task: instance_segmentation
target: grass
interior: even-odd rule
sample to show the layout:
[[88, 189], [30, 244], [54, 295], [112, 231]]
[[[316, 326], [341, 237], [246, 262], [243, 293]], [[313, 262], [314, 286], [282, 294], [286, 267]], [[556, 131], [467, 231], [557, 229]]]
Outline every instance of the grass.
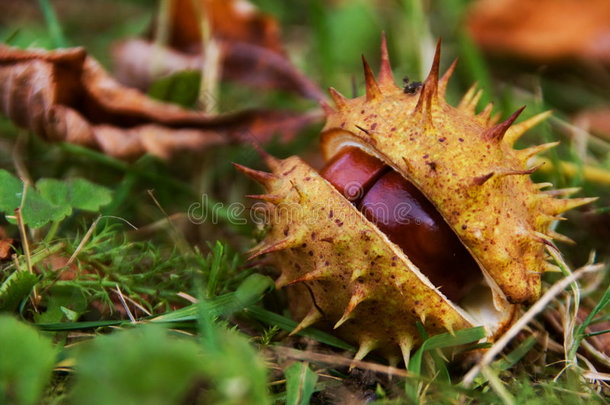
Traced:
[[[0, 118], [0, 168], [15, 174], [17, 165], [32, 179], [81, 177], [110, 190], [113, 200], [94, 212], [76, 209], [63, 219], [35, 228], [26, 226], [21, 236], [18, 227], [5, 221], [0, 226], [20, 243], [15, 257], [0, 264], [0, 400], [23, 404], [100, 403], [358, 403], [368, 399], [377, 403], [607, 403], [610, 365], [588, 341], [587, 326], [609, 319], [608, 233], [601, 228], [609, 222], [610, 142], [584, 132], [586, 147], [578, 150], [568, 118], [575, 104], [570, 95], [575, 93], [581, 105], [594, 105], [608, 99], [572, 71], [573, 80], [562, 81], [517, 66], [507, 80], [503, 65], [483, 57], [461, 24], [466, 5], [456, 1], [443, 10], [437, 3], [398, 1], [384, 3], [303, 1], [259, 0], [254, 3], [280, 20], [287, 53], [307, 75], [323, 86], [332, 85], [344, 93], [364, 92], [359, 55], [363, 53], [374, 68], [379, 65], [379, 34], [385, 29], [397, 78], [423, 79], [430, 63], [430, 52], [437, 36], [443, 35], [442, 69], [458, 56], [461, 61], [447, 92], [454, 104], [475, 80], [484, 91], [479, 109], [492, 99], [503, 118], [525, 103], [524, 118], [553, 108], [554, 118], [532, 130], [517, 144], [518, 148], [559, 139], [563, 144], [544, 156], [548, 164], [534, 175], [536, 182], [550, 181], [559, 187], [581, 186], [583, 196], [602, 196], [592, 209], [572, 212], [558, 230], [579, 242], [555, 258], [564, 274], [545, 274], [545, 295], [538, 303], [524, 309], [525, 316], [481, 358], [461, 355], [449, 362], [451, 348], [469, 352], [479, 349], [480, 328], [426, 338], [424, 345], [412, 353], [408, 366], [391, 364], [373, 355], [352, 363], [355, 347], [325, 331], [309, 328], [292, 337], [287, 334], [298, 324], [290, 318], [283, 293], [273, 289], [274, 269], [248, 264], [246, 252], [262, 234], [245, 212], [236, 214], [230, 204], [248, 204], [243, 196], [260, 192], [250, 181], [236, 174], [230, 162], [262, 168], [256, 153], [249, 146], [226, 146], [194, 156], [188, 154], [169, 164], [147, 155], [130, 164], [75, 145], [45, 143], [31, 135], [15, 155], [13, 149], [27, 134]], [[75, 3], [40, 0], [38, 12], [17, 17], [0, 28], [0, 38], [15, 45], [84, 45], [105, 64], [108, 60], [108, 44], [130, 33], [140, 33], [158, 10], [150, 1], [92, 1], [93, 9], [113, 10], [92, 23], [88, 18], [79, 19], [82, 8]], [[220, 88], [220, 110], [242, 105], [316, 107], [285, 94], [253, 91], [224, 83]], [[315, 156], [319, 126], [308, 129], [289, 145], [273, 141], [265, 148], [277, 156]], [[578, 306], [589, 308], [586, 316], [577, 318]], [[169, 97], [159, 82], [159, 97]], [[598, 252], [595, 262], [588, 260], [592, 251]]]

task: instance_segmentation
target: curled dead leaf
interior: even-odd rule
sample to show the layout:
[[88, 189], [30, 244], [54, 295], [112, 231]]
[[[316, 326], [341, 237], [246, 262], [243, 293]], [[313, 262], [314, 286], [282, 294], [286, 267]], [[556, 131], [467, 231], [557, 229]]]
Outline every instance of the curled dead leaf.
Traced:
[[279, 33], [279, 27], [275, 19], [260, 12], [249, 3], [243, 0], [172, 0], [170, 4], [171, 11], [169, 21], [170, 30], [167, 46], [163, 46], [150, 40], [134, 39], [119, 42], [113, 49], [116, 76], [122, 83], [142, 89], [147, 89], [153, 81], [161, 77], [183, 70], [200, 70], [204, 63], [205, 56], [202, 52], [201, 28], [203, 19], [208, 18], [212, 38], [219, 42], [221, 71], [224, 79], [231, 80], [266, 89], [278, 89], [294, 92], [306, 98], [321, 100], [326, 98], [323, 91], [312, 81], [294, 67], [282, 50]]
[[50, 51], [40, 50], [24, 50], [0, 45], [0, 110], [21, 127], [28, 128], [45, 139], [55, 141], [65, 141], [99, 149], [110, 155], [122, 158], [132, 158], [149, 152], [165, 159], [180, 150], [199, 150], [210, 146], [236, 142], [251, 141], [264, 142], [280, 131], [284, 139], [289, 138], [305, 126], [320, 119], [320, 114], [316, 112], [305, 114], [290, 111], [246, 110], [229, 114], [211, 116], [154, 100], [137, 90], [121, 85], [105, 71], [97, 61], [87, 55], [84, 49], [76, 48]]
[[574, 0], [479, 0], [473, 4], [467, 22], [467, 26], [475, 41], [485, 50], [491, 53], [513, 55], [536, 62], [554, 62], [562, 60], [578, 59], [582, 61], [610, 63], [610, 2], [606, 0], [590, 0], [586, 1]]

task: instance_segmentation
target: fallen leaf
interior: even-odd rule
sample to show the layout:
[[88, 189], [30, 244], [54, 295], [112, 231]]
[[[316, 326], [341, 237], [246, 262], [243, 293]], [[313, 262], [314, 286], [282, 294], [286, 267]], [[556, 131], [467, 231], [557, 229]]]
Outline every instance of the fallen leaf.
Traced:
[[172, 47], [185, 51], [191, 50], [198, 52], [201, 45], [201, 18], [208, 18], [212, 33], [219, 39], [236, 42], [245, 42], [271, 50], [278, 53], [283, 53], [280, 38], [280, 29], [276, 20], [272, 17], [258, 11], [256, 7], [247, 1], [243, 0], [171, 0], [169, 6], [170, 10], [170, 43]]
[[13, 238], [9, 238], [4, 228], [0, 225], [0, 261], [8, 259], [14, 251], [13, 246], [16, 246], [16, 242]]
[[573, 120], [576, 125], [594, 133], [610, 141], [610, 107], [606, 106], [595, 109], [585, 110], [576, 115]]
[[40, 50], [24, 50], [0, 45], [0, 110], [21, 127], [28, 128], [45, 139], [55, 141], [65, 141], [99, 149], [110, 155], [122, 158], [134, 158], [147, 152], [165, 158], [181, 150], [199, 150], [210, 146], [236, 142], [252, 141], [265, 142], [278, 132], [285, 138], [290, 138], [301, 128], [321, 118], [321, 113], [314, 112], [306, 114], [291, 111], [247, 110], [229, 114], [211, 116], [174, 105], [154, 100], [137, 90], [121, 85], [106, 72], [96, 60], [88, 56], [83, 48], [74, 48], [50, 51]]
[[480, 0], [473, 4], [467, 20], [467, 26], [475, 41], [485, 50], [491, 53], [512, 55], [537, 62], [554, 62], [562, 60], [574, 59], [610, 64], [610, 1], [606, 0]]
[[11, 254], [13, 250], [12, 247], [14, 240], [9, 238], [3, 239], [5, 238], [1, 239], [0, 240], [0, 260], [4, 260], [10, 257]]
[[15, 240], [7, 236], [5, 231], [3, 227], [0, 227], [0, 261], [8, 259], [14, 251], [13, 247], [15, 242]]
[[292, 91], [306, 98], [323, 101], [326, 97], [319, 87], [294, 67], [282, 50], [277, 22], [271, 17], [259, 12], [249, 3], [243, 0], [171, 0], [170, 30], [167, 46], [163, 46], [150, 40], [134, 39], [123, 41], [114, 46], [115, 76], [123, 83], [145, 90], [158, 78], [183, 70], [201, 70], [205, 57], [202, 53], [201, 27], [203, 18], [208, 18], [212, 38], [219, 42], [221, 71], [224, 79], [237, 81], [260, 88]]

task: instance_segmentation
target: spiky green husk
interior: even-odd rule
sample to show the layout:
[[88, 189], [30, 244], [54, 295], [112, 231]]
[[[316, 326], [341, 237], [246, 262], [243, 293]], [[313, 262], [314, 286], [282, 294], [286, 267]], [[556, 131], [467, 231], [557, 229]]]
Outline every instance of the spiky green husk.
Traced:
[[[389, 355], [395, 355], [399, 346], [410, 347], [420, 341], [415, 322], [420, 321], [431, 334], [455, 330], [471, 326], [475, 323], [462, 311], [441, 295], [429, 281], [419, 276], [419, 272], [405, 254], [359, 212], [352, 204], [313, 169], [296, 156], [273, 163], [273, 177], [266, 177], [263, 181], [269, 195], [275, 196], [273, 202], [267, 202], [267, 222], [271, 226], [264, 241], [252, 251], [252, 257], [272, 253], [273, 262], [283, 271], [276, 283], [277, 287], [291, 286], [292, 307], [295, 317], [304, 319], [298, 329], [308, 326], [317, 321], [335, 328], [340, 335], [365, 347], [377, 348]], [[261, 181], [261, 172], [245, 171]]]
[[[439, 82], [438, 75], [440, 52], [438, 47], [432, 69], [419, 94], [406, 94], [396, 86], [390, 74], [382, 74], [378, 84], [365, 62], [366, 96], [349, 100], [331, 91], [339, 111], [329, 111], [323, 134], [323, 149], [326, 156], [331, 156], [346, 142], [353, 142], [384, 161], [416, 186], [432, 203], [479, 263], [491, 283], [497, 286], [493, 291], [514, 303], [533, 302], [539, 297], [541, 275], [547, 267], [545, 249], [558, 236], [549, 231], [549, 226], [563, 211], [587, 203], [592, 199], [559, 200], [540, 190], [528, 177], [535, 169], [527, 166], [530, 157], [557, 144], [553, 143], [517, 151], [511, 146], [524, 131], [549, 115], [544, 113], [516, 126], [511, 127], [522, 109], [495, 126], [490, 120], [491, 107], [487, 107], [478, 116], [473, 113], [480, 94], [471, 89], [456, 109], [446, 102], [444, 93], [452, 68]], [[387, 55], [384, 51], [382, 72], [390, 71]]]
[[554, 193], [544, 192], [529, 179], [528, 158], [555, 145], [551, 144], [516, 151], [511, 147], [521, 134], [546, 117], [547, 112], [511, 127], [521, 110], [496, 126], [489, 106], [476, 116], [474, 110], [480, 94], [471, 89], [455, 109], [443, 97], [454, 63], [440, 81], [438, 75], [440, 54], [438, 46], [432, 69], [421, 90], [415, 94], [407, 94], [394, 84], [384, 39], [382, 46], [382, 63], [378, 84], [365, 60], [366, 96], [348, 100], [331, 88], [337, 111], [323, 104], [328, 119], [322, 135], [323, 152], [328, 159], [346, 144], [354, 144], [382, 160], [409, 180], [429, 199], [480, 265], [488, 287], [477, 289], [477, 294], [489, 296], [480, 300], [470, 297], [458, 305], [448, 300], [409, 260], [407, 256], [311, 167], [296, 157], [280, 161], [265, 155], [272, 174], [239, 168], [266, 187], [268, 194], [258, 197], [266, 201], [269, 230], [265, 240], [253, 250], [253, 257], [267, 253], [282, 273], [276, 284], [288, 287], [293, 315], [302, 320], [295, 332], [313, 324], [335, 328], [337, 334], [360, 345], [355, 358], [361, 359], [373, 348], [393, 358], [401, 351], [406, 359], [411, 348], [421, 341], [415, 322], [421, 322], [429, 335], [483, 324], [492, 339], [508, 326], [518, 306], [512, 304], [535, 301], [540, 293], [540, 274], [553, 268], [546, 260], [545, 249], [562, 236], [551, 231], [549, 226], [563, 211], [587, 203], [592, 199], [556, 199]]

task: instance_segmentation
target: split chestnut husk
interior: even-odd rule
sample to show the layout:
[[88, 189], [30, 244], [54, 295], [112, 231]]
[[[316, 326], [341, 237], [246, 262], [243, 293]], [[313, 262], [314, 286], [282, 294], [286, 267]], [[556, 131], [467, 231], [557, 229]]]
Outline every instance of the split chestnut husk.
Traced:
[[281, 160], [263, 154], [271, 173], [236, 166], [265, 187], [267, 193], [254, 197], [265, 201], [268, 212], [268, 230], [265, 239], [251, 251], [252, 258], [264, 255], [282, 272], [275, 285], [286, 290], [293, 316], [300, 321], [293, 334], [312, 325], [329, 330], [360, 347], [354, 359], [361, 359], [373, 349], [394, 362], [401, 354], [406, 361], [412, 348], [422, 342], [416, 325], [419, 321], [429, 335], [482, 325], [491, 342], [511, 325], [521, 303], [531, 303], [540, 297], [541, 274], [556, 268], [547, 261], [546, 247], [555, 248], [552, 239], [566, 239], [552, 230], [551, 225], [566, 210], [591, 202], [590, 198], [560, 199], [561, 191], [543, 192], [544, 184], [534, 184], [530, 178], [529, 158], [555, 145], [551, 143], [517, 151], [512, 146], [521, 135], [550, 114], [544, 113], [514, 125], [520, 110], [498, 125], [490, 118], [491, 104], [478, 114], [474, 112], [478, 97], [472, 88], [455, 108], [445, 101], [445, 90], [455, 64], [439, 79], [440, 41], [430, 73], [421, 87], [405, 91], [394, 83], [384, 38], [380, 73], [377, 81], [364, 59], [366, 95], [349, 99], [330, 88], [336, 108], [324, 105], [327, 121], [321, 135], [322, 152], [328, 164], [319, 173], [296, 156]]

